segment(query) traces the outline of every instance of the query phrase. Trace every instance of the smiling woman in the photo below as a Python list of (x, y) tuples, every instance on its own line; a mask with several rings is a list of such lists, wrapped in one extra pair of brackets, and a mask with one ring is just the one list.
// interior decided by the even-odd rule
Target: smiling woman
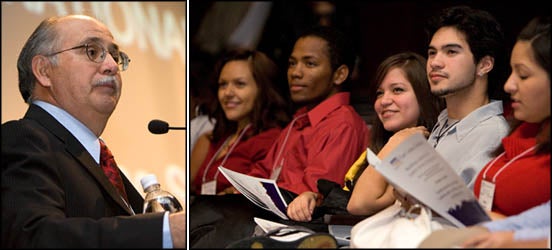
[[(91, 46), (96, 43), (89, 42), (87, 46), (83, 43), (69, 44), (52, 49), (51, 53), (76, 48), (56, 55), (60, 56), (69, 53), (83, 53), (85, 60), (92, 60), (91, 55), (100, 55), (96, 60), (103, 60), (102, 53), (119, 63), (122, 82), (122, 96), (102, 136), (106, 139), (111, 150), (116, 153), (116, 159), (119, 166), (128, 177), (135, 187), (140, 187), (141, 176), (152, 173), (157, 175), (161, 184), (182, 201), (186, 201), (186, 175), (186, 138), (184, 132), (176, 132), (171, 136), (158, 136), (150, 134), (147, 130), (147, 124), (153, 118), (159, 118), (175, 124), (186, 124), (186, 76), (185, 72), (186, 52), (186, 2), (2, 2), (2, 122), (20, 118), (27, 108), (19, 95), (16, 64), (18, 54), (27, 37), (43, 18), (56, 15), (75, 14), (84, 14), (92, 16), (103, 22), (110, 30), (119, 47)], [(85, 46), (82, 52), (76, 47)], [(130, 64), (124, 59), (131, 58)]]
[(215, 67), (216, 83), (211, 91), (216, 98), (212, 104), (213, 111), (208, 116), (215, 119), (214, 129), (202, 135), (193, 149), (190, 161), (192, 188), (192, 193), (206, 195), (221, 193), (232, 186), (226, 178), (220, 174), (217, 167), (222, 166), (241, 173), (246, 173), (259, 161), (263, 159), (284, 126), (288, 123), (291, 109), (285, 97), (277, 90), (278, 69), (275, 63), (262, 52), (250, 50), (236, 49), (229, 52), (222, 56)]

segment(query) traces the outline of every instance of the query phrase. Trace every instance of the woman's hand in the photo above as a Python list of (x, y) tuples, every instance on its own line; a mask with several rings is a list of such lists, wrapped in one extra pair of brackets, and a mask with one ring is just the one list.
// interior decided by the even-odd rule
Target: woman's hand
[(406, 139), (412, 135), (417, 133), (421, 133), (424, 137), (428, 137), (430, 133), (424, 126), (417, 126), (419, 127), (415, 127), (407, 128), (397, 131), (394, 135), (390, 137), (388, 141), (380, 151), (377, 156), (381, 159), (385, 158), (392, 151)]
[(386, 144), (387, 145), (393, 146), (393, 148), (394, 148), (401, 143), (407, 138), (414, 134), (419, 133), (421, 133), (424, 137), (428, 137), (430, 133), (425, 126), (418, 126), (416, 127), (412, 127), (403, 129), (398, 131), (394, 134), (390, 138)]

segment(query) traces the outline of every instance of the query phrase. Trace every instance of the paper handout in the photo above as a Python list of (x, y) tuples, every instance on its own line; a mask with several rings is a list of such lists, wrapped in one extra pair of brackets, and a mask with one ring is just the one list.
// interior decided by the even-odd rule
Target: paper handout
[(377, 157), (375, 153), (367, 148), (367, 161), (395, 187), (413, 197), (458, 227), (464, 227), (491, 220), (479, 203), (473, 193), (466, 185), (463, 180), (437, 151), (430, 145), (422, 134), (414, 134), (404, 141), (382, 160)]
[(277, 215), (283, 219), (289, 219), (286, 215), (287, 211), (287, 204), (282, 195), (275, 181), (271, 179), (267, 179), (250, 176), (219, 166), (219, 170), (236, 189), (256, 205)]
[[(279, 223), (264, 219), (256, 217), (254, 217), (254, 220), (257, 225), (263, 230), (265, 234), (275, 230), (279, 230), (283, 231), (287, 228), (291, 231), (296, 230), (291, 227), (291, 226)], [(269, 237), (281, 241), (286, 241), (288, 242), (295, 241), (309, 235), (311, 233), (298, 231), (298, 232), (291, 233), (289, 234), (285, 234), (281, 236), (274, 235)]]

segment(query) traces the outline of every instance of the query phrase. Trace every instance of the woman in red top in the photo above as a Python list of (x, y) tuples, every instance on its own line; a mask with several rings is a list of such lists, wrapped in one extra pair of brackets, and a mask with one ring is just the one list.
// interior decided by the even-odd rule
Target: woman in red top
[(194, 147), (190, 161), (192, 189), (196, 194), (214, 195), (231, 186), (229, 182), (218, 170), (219, 166), (243, 173), (247, 173), (256, 161), (263, 159), (282, 129), (289, 121), (290, 108), (276, 85), (278, 78), (278, 70), (276, 64), (263, 53), (258, 51), (244, 50), (235, 50), (229, 52), (219, 60), (216, 66), (217, 85), (214, 89), (217, 98), (212, 107), (213, 112), (209, 115), (216, 120), (213, 131), (207, 133), (201, 136)]
[(512, 52), (510, 64), (511, 64), (512, 72), (503, 89), (511, 95), (511, 107), (513, 111), (514, 118), (519, 121), (519, 125), (515, 126), (511, 134), (503, 139), (500, 154), (483, 168), (476, 180), (474, 191), (480, 202), (486, 209), (491, 211), (494, 218), (513, 215), (550, 200), (550, 68), (550, 25), (540, 25), (536, 22), (531, 22), (520, 34)]

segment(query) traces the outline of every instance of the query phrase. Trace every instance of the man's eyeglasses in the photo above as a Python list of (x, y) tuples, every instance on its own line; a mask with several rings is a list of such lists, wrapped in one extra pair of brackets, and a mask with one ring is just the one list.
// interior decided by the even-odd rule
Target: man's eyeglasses
[[(96, 42), (90, 42), (85, 44), (63, 50), (46, 55), (49, 56), (53, 56), (63, 52), (76, 49), (85, 48), (87, 56), (92, 62), (100, 63), (104, 61), (108, 52), (105, 47), (100, 44)], [(118, 65), (120, 70), (124, 71), (129, 67), (130, 59), (127, 54), (121, 51), (115, 50), (117, 51), (108, 51)]]

